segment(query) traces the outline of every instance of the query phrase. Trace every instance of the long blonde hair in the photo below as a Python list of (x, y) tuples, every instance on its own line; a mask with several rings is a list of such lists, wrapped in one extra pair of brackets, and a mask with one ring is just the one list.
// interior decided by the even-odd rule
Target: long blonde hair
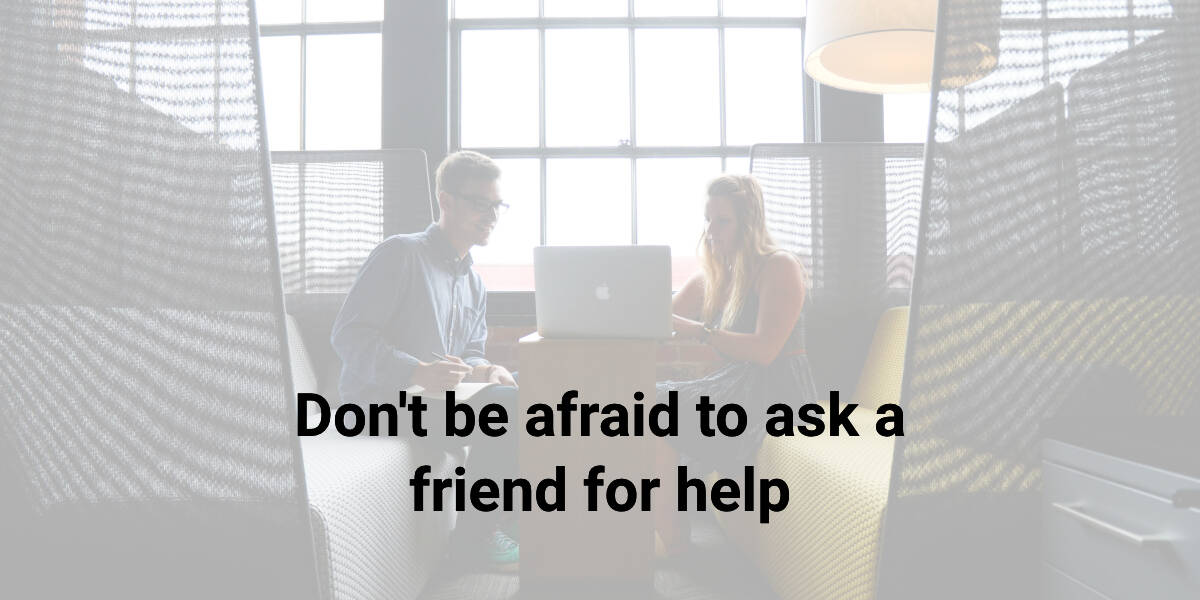
[(736, 216), (740, 235), (732, 256), (718, 256), (713, 252), (706, 230), (700, 239), (700, 255), (706, 283), (702, 314), (705, 323), (715, 323), (722, 328), (730, 327), (739, 314), (756, 283), (757, 275), (765, 257), (779, 251), (767, 229), (765, 211), (761, 186), (752, 175), (722, 175), (709, 183), (707, 191), (708, 198), (723, 197), (730, 199)]

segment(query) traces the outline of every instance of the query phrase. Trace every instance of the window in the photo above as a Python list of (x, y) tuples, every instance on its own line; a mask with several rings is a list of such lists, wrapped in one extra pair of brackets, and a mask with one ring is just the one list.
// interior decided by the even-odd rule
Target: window
[(361, 263), (384, 236), (382, 125), (382, 24), (385, 0), (261, 0), (257, 2), (268, 146), (272, 153), (272, 181), (284, 292), (343, 292), (349, 288)]
[(883, 94), (883, 105), (884, 141), (890, 143), (925, 143), (927, 135), (931, 94), (927, 93)]
[[(381, 138), (382, 24), (385, 0), (260, 0), (253, 4), (261, 30), (259, 43), (269, 142), (272, 151), (379, 149)], [(103, 30), (103, 35), (82, 45), (85, 66), (113, 80), (115, 85), (197, 133), (217, 136), (220, 141), (238, 148), (237, 132), (212, 131), (216, 118), (173, 96), (172, 87), (215, 81), (219, 87), (236, 84), (221, 82), (220, 58), (227, 49), (220, 47), (220, 30), (206, 31), (230, 18), (236, 21), (246, 18), (243, 7), (225, 15), (219, 3), (211, 7), (161, 13), (155, 10), (155, 2), (128, 2), (116, 5), (102, 0), (82, 0), (78, 3), (90, 28)], [(196, 28), (195, 37), (186, 32)]]
[(491, 155), (502, 167), (501, 192), (513, 209), (501, 219), (489, 245), (473, 251), (477, 267), (491, 290), (532, 290), (532, 248), (537, 245), (662, 244), (672, 247), (676, 287), (697, 268), (696, 249), (702, 232), (705, 183), (722, 172), (748, 172), (750, 146), (759, 142), (801, 142), (806, 136), (806, 87), (801, 65), (804, 2), (776, 0), (455, 0), (452, 10), (451, 145)]
[[(937, 101), (942, 104), (935, 132), (939, 141), (949, 141), (962, 131), (973, 128), (1002, 113), (1012, 105), (1012, 101), (998, 101), (994, 90), (1021, 87), (1018, 97), (1030, 97), (1054, 82), (1068, 87), (1075, 74), (1116, 54), (1151, 39), (1162, 31), (1173, 15), (1172, 3), (1166, 0), (1094, 0), (1085, 4), (1068, 0), (1045, 0), (1038, 2), (1004, 2), (1001, 7), (1000, 54), (997, 72), (953, 91), (945, 90)], [(885, 97), (885, 127), (890, 141), (904, 141), (914, 133), (903, 121), (917, 118), (915, 107), (899, 97)], [(1066, 111), (1071, 111), (1068, 97)]]
[[(939, 116), (952, 120), (938, 123), (938, 140), (948, 140), (964, 128), (972, 128), (1006, 110), (1010, 105), (997, 100), (991, 90), (993, 86), (1024, 86), (1023, 95), (1029, 97), (1053, 82), (1068, 86), (1073, 75), (1114, 55), (1154, 37), (1173, 16), (1171, 3), (1163, 0), (1095, 0), (1086, 4), (1067, 0), (1046, 0), (1041, 2), (1005, 2), (1001, 7), (1000, 76), (992, 75), (957, 90), (957, 97), (944, 93), (940, 101), (959, 108), (960, 122), (954, 122), (955, 115), (944, 107)], [(884, 96), (884, 139), (888, 142), (925, 142), (928, 122), (930, 95), (926, 94), (890, 94)]]
[(274, 151), (337, 150), (368, 150), (381, 148), (381, 102), (382, 56), (381, 35), (384, 0), (357, 0), (351, 3), (332, 0), (259, 0), (257, 7), (261, 34), (260, 45), (269, 148)]

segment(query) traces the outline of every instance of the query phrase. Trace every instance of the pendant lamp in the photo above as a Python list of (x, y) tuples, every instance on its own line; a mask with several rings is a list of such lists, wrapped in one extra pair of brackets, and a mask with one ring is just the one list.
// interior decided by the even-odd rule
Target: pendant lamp
[[(938, 0), (808, 0), (806, 34), (804, 42), (805, 68), (811, 77), (821, 83), (846, 90), (869, 93), (928, 92), (932, 72), (938, 15)], [(986, 76), (996, 66), (1000, 28), (1000, 1), (960, 2), (949, 7), (945, 18), (953, 33), (947, 36), (941, 72), (943, 87), (960, 87)]]

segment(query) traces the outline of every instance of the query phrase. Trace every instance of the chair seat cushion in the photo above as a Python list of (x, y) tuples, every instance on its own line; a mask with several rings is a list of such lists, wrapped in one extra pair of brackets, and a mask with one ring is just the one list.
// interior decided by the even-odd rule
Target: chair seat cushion
[(880, 525), (888, 494), (894, 439), (875, 436), (873, 414), (855, 415), (852, 421), (863, 436), (767, 438), (757, 457), (756, 477), (780, 478), (788, 482), (790, 494), (789, 506), (764, 526), (752, 513), (736, 512), (720, 515), (721, 523), (731, 538), (744, 548), (761, 568), (778, 595), (784, 599), (820, 599), (871, 598), (874, 592)]
[(454, 517), (453, 512), (414, 511), (410, 479), (417, 466), (429, 464), (434, 477), (449, 477), (462, 458), (440, 451), (418, 447), (413, 441), (400, 438), (346, 438), (331, 432), (320, 436), (301, 438), (318, 563), (326, 598), (338, 600), (387, 598), (397, 600), (417, 598), (442, 555)]

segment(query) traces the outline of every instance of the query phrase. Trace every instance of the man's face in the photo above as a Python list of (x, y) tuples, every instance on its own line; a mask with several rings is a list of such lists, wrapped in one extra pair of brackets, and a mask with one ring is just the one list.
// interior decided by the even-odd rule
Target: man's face
[(458, 232), (458, 238), (478, 246), (486, 246), (497, 221), (502, 202), (499, 193), (498, 180), (470, 180), (459, 189), (448, 193), (449, 198), (444, 207), (447, 226)]

